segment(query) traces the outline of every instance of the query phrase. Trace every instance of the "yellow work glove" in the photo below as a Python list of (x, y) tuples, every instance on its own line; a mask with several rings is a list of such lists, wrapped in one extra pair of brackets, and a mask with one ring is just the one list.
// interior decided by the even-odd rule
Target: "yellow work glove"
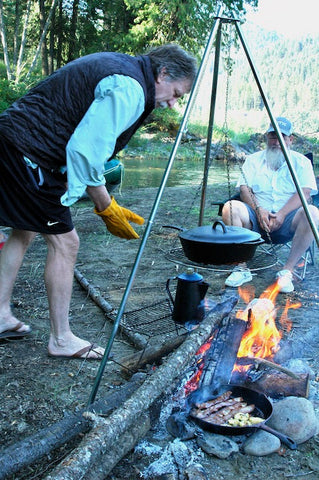
[(106, 209), (99, 213), (94, 207), (94, 212), (101, 217), (110, 233), (116, 236), (127, 239), (135, 239), (139, 238), (139, 236), (132, 227), (129, 223), (129, 221), (133, 222), (140, 225), (144, 224), (144, 218), (136, 214), (130, 210), (125, 208), (118, 205), (114, 197), (112, 195), (111, 199), (111, 203)]

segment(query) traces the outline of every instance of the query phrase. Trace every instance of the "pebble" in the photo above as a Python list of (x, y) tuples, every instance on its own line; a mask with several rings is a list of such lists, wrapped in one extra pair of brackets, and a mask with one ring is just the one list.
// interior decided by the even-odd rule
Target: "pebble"
[(245, 453), (250, 455), (257, 456), (264, 456), (276, 452), (280, 449), (281, 443), (279, 439), (274, 435), (262, 430), (259, 430), (248, 438), (243, 447)]
[(305, 398), (291, 396), (277, 402), (273, 405), (273, 413), (271, 417), (267, 422), (269, 426), (292, 438), (298, 445), (305, 442), (316, 434), (318, 430), (318, 421), (312, 402), (311, 402)]
[(233, 453), (237, 453), (239, 450), (238, 444), (227, 437), (217, 434), (207, 432), (203, 432), (197, 439), (197, 444), (201, 447), (203, 451), (210, 455), (216, 456), (221, 459), (225, 459), (229, 457)]

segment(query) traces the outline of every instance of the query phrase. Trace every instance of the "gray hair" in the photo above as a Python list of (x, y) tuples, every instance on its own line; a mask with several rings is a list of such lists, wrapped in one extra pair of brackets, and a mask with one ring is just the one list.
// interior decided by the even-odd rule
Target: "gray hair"
[(156, 79), (164, 68), (167, 75), (173, 81), (184, 79), (190, 80), (191, 85), (194, 81), (197, 73), (197, 62), (195, 58), (189, 54), (179, 46), (175, 44), (167, 44), (155, 48), (146, 54), (150, 59), (153, 72)]

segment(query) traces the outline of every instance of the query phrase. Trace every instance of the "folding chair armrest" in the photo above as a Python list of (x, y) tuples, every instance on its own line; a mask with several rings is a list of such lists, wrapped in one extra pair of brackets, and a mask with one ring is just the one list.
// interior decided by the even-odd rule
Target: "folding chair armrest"
[(218, 216), (222, 216), (222, 210), (226, 202), (232, 200), (240, 200), (240, 194), (238, 191), (237, 193), (233, 195), (229, 198), (223, 201), (221, 201), (211, 202), (211, 205), (214, 206), (218, 206)]

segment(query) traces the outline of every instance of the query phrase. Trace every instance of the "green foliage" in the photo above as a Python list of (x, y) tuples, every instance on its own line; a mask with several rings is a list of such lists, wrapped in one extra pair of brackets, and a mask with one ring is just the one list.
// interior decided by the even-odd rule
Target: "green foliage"
[(28, 90), (24, 84), (15, 85), (10, 83), (7, 79), (2, 76), (3, 70), (0, 62), (0, 113), (6, 109), (9, 106), (17, 99), (24, 94)]
[[(305, 37), (297, 39), (290, 39), (273, 32), (267, 32), (250, 24), (245, 24), (242, 28), (253, 58), (253, 62), (262, 82), (265, 94), (275, 116), (283, 115), (290, 118), (298, 132), (305, 134), (318, 131), (319, 117), (319, 89), (317, 80), (318, 76), (319, 35), (315, 38)], [(242, 124), (246, 112), (262, 112), (263, 123), (256, 118), (256, 123), (251, 122), (250, 127), (264, 130), (269, 122), (263, 101), (245, 55), (240, 51), (236, 56), (233, 70), (230, 79), (230, 94), (228, 107), (237, 117), (242, 116)], [(221, 83), (226, 84), (226, 74), (224, 71), (221, 76)]]
[(176, 134), (178, 130), (181, 120), (181, 116), (177, 109), (162, 108), (158, 108), (153, 111), (149, 116), (147, 120), (145, 127), (148, 131), (154, 131), (167, 132), (170, 134)]
[[(217, 0), (110, 0), (87, 0), (83, 2), (76, 0), (61, 0), (56, 3), (55, 14), (51, 21), (46, 37), (46, 43), (41, 50), (38, 60), (42, 75), (49, 73), (72, 59), (101, 50), (119, 51), (134, 54), (141, 54), (153, 46), (170, 42), (176, 42), (200, 58), (201, 52), (205, 45), (218, 8)], [(26, 76), (38, 47), (44, 21), (49, 14), (51, 1), (35, 2), (8, 0), (3, 2), (4, 24), (3, 36), (6, 40), (8, 57), (13, 78), (19, 79), (21, 66), (23, 65), (22, 79)], [(231, 13), (237, 17), (244, 17), (244, 5), (257, 5), (258, 0), (227, 0), (223, 2), (226, 14)], [(27, 26), (25, 46), (21, 63), (18, 67), (18, 58), (22, 40), (22, 33), (25, 25)], [(43, 5), (43, 21), (40, 20), (39, 5)], [(3, 55), (3, 43), (0, 47), (0, 55)], [(31, 5), (29, 15), (27, 5)]]

